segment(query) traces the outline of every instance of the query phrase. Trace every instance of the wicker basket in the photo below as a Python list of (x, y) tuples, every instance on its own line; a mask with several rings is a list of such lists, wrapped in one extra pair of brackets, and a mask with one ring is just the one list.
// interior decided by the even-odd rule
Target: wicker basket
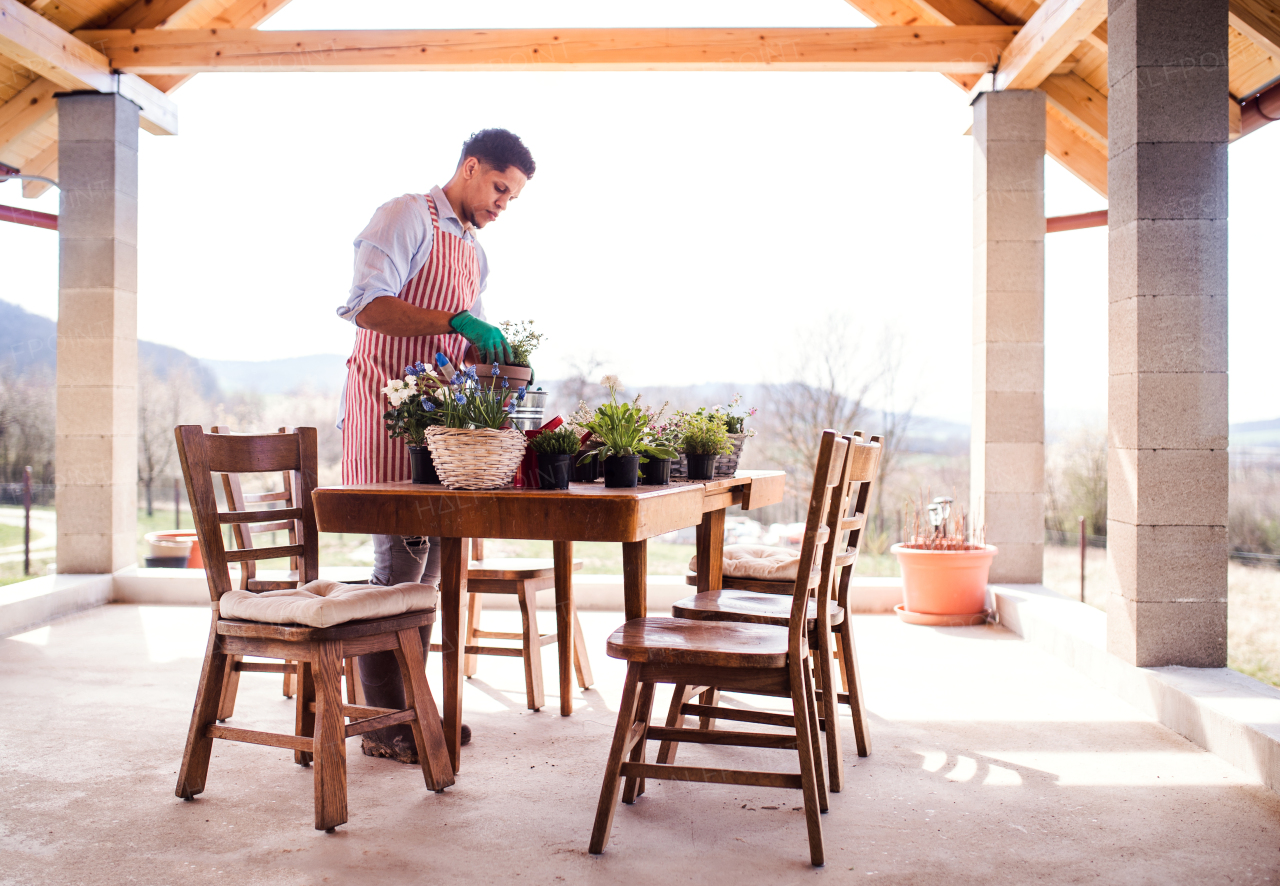
[(525, 435), (517, 429), (455, 429), (433, 426), (426, 430), (426, 441), (442, 485), (452, 489), (491, 489), (510, 485), (523, 458), (527, 442)]
[[(731, 453), (719, 456), (715, 462), (714, 475), (716, 479), (731, 477), (736, 473), (743, 446), (749, 434), (728, 434), (732, 449)], [(681, 452), (678, 459), (672, 461), (670, 475), (672, 479), (688, 479), (687, 460), (685, 454)]]

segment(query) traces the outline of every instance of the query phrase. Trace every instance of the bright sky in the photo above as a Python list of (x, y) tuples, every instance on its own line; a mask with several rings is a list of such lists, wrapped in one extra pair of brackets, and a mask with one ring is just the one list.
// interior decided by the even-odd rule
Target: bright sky
[[(380, 203), (448, 180), (465, 136), (489, 125), (520, 133), (539, 162), (537, 175), (508, 213), (480, 235), (493, 271), (484, 304), (491, 320), (534, 318), (548, 339), (535, 361), (543, 378), (559, 377), (574, 359), (596, 351), (624, 381), (635, 385), (791, 379), (804, 370), (796, 336), (840, 312), (853, 317), (871, 343), (887, 324), (903, 334), (920, 412), (966, 422), (969, 418), (972, 302), (971, 113), (964, 93), (938, 74), (508, 72), (379, 74), (204, 74), (179, 89), (180, 137), (141, 136), (139, 336), (209, 358), (248, 360), (349, 351), (354, 329), (333, 315), (351, 285), (351, 242)], [(860, 26), (868, 23), (842, 0), (651, 0), (647, 5), (483, 0), (460, 4), (383, 0), (376, 4), (296, 0), (269, 22), (280, 29), (589, 26)], [(1272, 273), (1259, 257), (1273, 254), (1280, 183), (1272, 170), (1280, 145), (1280, 124), (1231, 147), (1231, 419), (1242, 421), (1280, 416), (1271, 361), (1280, 306)], [(1107, 361), (1106, 231), (1095, 229), (1051, 235), (1047, 240), (1046, 395), (1051, 423), (1105, 419)], [(52, 318), (57, 314), (57, 239), (54, 232), (0, 224), (0, 297)], [(1055, 215), (1104, 208), (1106, 202), (1051, 160), (1046, 160), (1046, 212)], [(0, 201), (56, 213), (57, 193), (26, 202), (11, 182), (0, 186)]]

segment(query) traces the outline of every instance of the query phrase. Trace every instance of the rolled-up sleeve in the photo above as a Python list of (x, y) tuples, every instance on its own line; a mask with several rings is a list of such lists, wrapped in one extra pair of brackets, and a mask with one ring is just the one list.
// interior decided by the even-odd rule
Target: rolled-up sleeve
[(425, 205), (417, 205), (424, 199), (417, 195), (405, 195), (381, 206), (354, 242), (355, 254), (353, 282), (348, 299), (336, 312), (340, 318), (353, 322), (360, 311), (376, 297), (397, 296), (404, 286), (421, 267), (430, 251), (433, 231)]

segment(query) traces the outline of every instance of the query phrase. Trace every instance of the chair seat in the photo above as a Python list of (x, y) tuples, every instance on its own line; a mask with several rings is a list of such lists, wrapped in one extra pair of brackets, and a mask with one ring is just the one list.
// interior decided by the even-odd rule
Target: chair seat
[[(486, 558), (471, 561), (468, 567), (467, 575), (468, 579), (490, 580), (525, 580), (550, 577), (554, 577), (554, 561), (550, 559), (524, 558)], [(573, 571), (580, 571), (583, 567), (583, 561), (576, 558), (573, 562)]]
[[(727, 545), (723, 550), (723, 575), (727, 577), (782, 582), (794, 582), (797, 577), (800, 552), (796, 550), (749, 544)], [(697, 556), (690, 560), (689, 569), (697, 572)]]
[(404, 583), (391, 586), (345, 584), (327, 579), (318, 579), (298, 588), (265, 591), (257, 593), (235, 589), (224, 594), (219, 601), (220, 614), (223, 618), (241, 621), (326, 628), (352, 621), (386, 618), (415, 611), (434, 610), (436, 603), (436, 589), (428, 584)]
[[(732, 589), (724, 589), (717, 591), (706, 592), (684, 598), (673, 605), (672, 614), (678, 618), (707, 621), (721, 621), (786, 626), (789, 621), (792, 600), (791, 596), (785, 596)], [(843, 622), (844, 612), (834, 601), (829, 601), (830, 623), (835, 626)], [(817, 601), (811, 599), (808, 604), (809, 628), (813, 628), (816, 621)]]
[(780, 668), (786, 666), (788, 651), (788, 629), (771, 625), (703, 621), (675, 618), (648, 617), (631, 620), (613, 632), (607, 641), (607, 652), (611, 657), (642, 663), (674, 665), (748, 668)]
[(426, 609), (380, 619), (352, 621), (326, 628), (315, 628), (301, 625), (279, 624), (220, 619), (216, 623), (217, 634), (223, 636), (291, 642), (330, 641), (347, 641), (387, 634), (394, 634), (400, 631), (433, 624), (436, 618), (436, 609)]

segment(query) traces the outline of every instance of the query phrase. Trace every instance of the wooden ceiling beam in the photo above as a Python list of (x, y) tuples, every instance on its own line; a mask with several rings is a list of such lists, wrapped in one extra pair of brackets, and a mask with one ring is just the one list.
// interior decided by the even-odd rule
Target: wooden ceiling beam
[(139, 105), (141, 109), (143, 127), (158, 134), (177, 134), (177, 110), (173, 102), (157, 89), (134, 75), (114, 73), (107, 57), (15, 0), (0, 0), (0, 53), (65, 90), (93, 90), (105, 93), (118, 93)]
[(1045, 0), (1022, 28), (1002, 56), (994, 78), (996, 90), (1017, 89), (1036, 89), (1074, 51), (1076, 47), (1107, 18), (1107, 0)]
[(919, 71), (978, 75), (990, 69), (1018, 30), (1011, 26), (953, 27), (922, 27), (743, 29), (589, 29), (354, 31), (280, 31), (205, 29), (131, 31), (113, 30), (77, 32), (85, 42), (100, 49), (117, 69), (139, 74), (177, 74), (224, 71), (249, 72), (359, 71), (676, 70)]
[[(846, 0), (849, 4), (879, 26), (887, 27), (900, 26), (912, 27), (939, 26), (959, 24), (942, 17), (924, 3), (917, 0)], [(960, 74), (950, 73), (944, 75), (966, 92), (970, 92), (980, 81), (982, 74)], [(952, 0), (957, 3), (967, 3), (981, 8), (975, 0)]]
[[(231, 4), (213, 16), (199, 17), (204, 20), (193, 21), (189, 24), (201, 27), (237, 28), (255, 28), (263, 23), (287, 4), (290, 0), (234, 0)], [(193, 75), (153, 75), (142, 78), (163, 92), (170, 93), (189, 80)]]
[(1280, 60), (1280, 3), (1275, 0), (1229, 0), (1229, 23), (1256, 45), (1275, 59)]
[(1099, 143), (1075, 127), (1058, 109), (1051, 104), (1046, 107), (1046, 152), (1103, 197), (1107, 197), (1107, 150), (1105, 142)]
[(1070, 73), (1047, 77), (1038, 87), (1046, 94), (1047, 101), (1065, 116), (1102, 144), (1106, 144), (1108, 136), (1107, 119), (1107, 97), (1078, 75)]
[(165, 28), (171, 20), (178, 19), (184, 10), (199, 4), (202, 0), (137, 0), (133, 4), (109, 22), (105, 27), (113, 29), (142, 28)]
[(56, 101), (53, 96), (61, 87), (46, 78), (39, 78), (15, 95), (6, 103), (0, 106), (0, 151), (33, 127), (40, 125), (56, 112)]
[[(55, 140), (27, 163), (22, 166), (22, 173), (30, 175), (39, 175), (56, 180), (58, 175), (58, 142)], [(38, 181), (23, 181), (22, 190), (24, 198), (33, 199), (40, 196), (52, 186), (48, 182)]]

